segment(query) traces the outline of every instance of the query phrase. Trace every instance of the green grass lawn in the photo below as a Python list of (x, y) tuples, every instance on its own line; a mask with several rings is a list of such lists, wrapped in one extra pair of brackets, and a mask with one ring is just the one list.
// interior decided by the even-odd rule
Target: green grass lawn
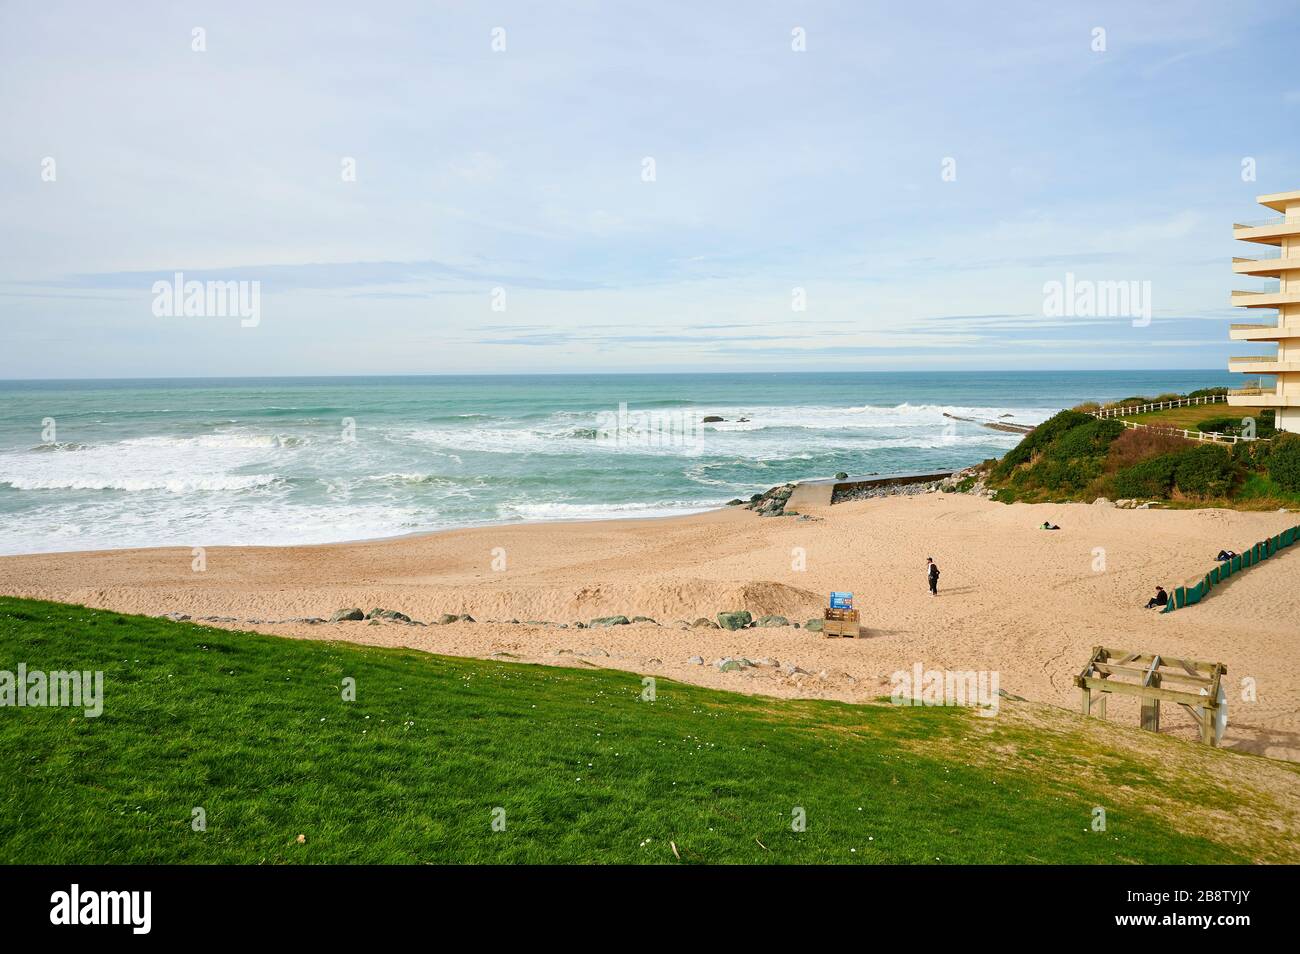
[[(1120, 419), (1156, 426), (1196, 430), (1199, 422), (1216, 417), (1233, 416), (1239, 410), (1231, 407), (1224, 402), (1171, 408), (1139, 414), (1123, 414)], [(1239, 417), (1247, 416), (1248, 409), (1240, 413)]]
[[(69, 708), (0, 708), (0, 860), (7, 863), (590, 862), (629, 863), (1238, 862), (1256, 860), (1251, 845), (1184, 822), (1181, 806), (1235, 812), (1234, 801), (1211, 783), (1174, 787), (1127, 750), (961, 709), (917, 709), (747, 697), (659, 680), (656, 701), (643, 701), (640, 677), (620, 672), (540, 667), (226, 631), (45, 602), (0, 598), (0, 670), (103, 670), (104, 710), (98, 719)], [(1089, 781), (1080, 759), (1104, 766), (1107, 786)], [(1095, 805), (1107, 809), (1107, 831), (1090, 830)], [(195, 807), (206, 811), (207, 831), (191, 830)], [(344, 678), (356, 679), (356, 701), (342, 701)], [(795, 807), (806, 811), (806, 831), (791, 830)], [(493, 809), (504, 808), (505, 831), (492, 831)]]

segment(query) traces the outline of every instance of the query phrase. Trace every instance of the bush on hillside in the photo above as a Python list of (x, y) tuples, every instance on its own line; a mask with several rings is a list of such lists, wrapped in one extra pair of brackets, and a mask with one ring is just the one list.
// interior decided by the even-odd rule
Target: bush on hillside
[(1112, 485), (1117, 498), (1167, 498), (1171, 492), (1178, 453), (1169, 453), (1145, 459), (1116, 473)]
[(994, 469), (993, 478), (1006, 480), (1017, 488), (1046, 491), (1056, 494), (1073, 495), (1083, 491), (1102, 474), (1109, 445), (1125, 431), (1122, 423), (1114, 420), (1104, 420), (1074, 411), (1063, 411), (1035, 429)]
[(1237, 469), (1227, 448), (1213, 444), (1201, 444), (1176, 455), (1176, 466), (1174, 472), (1174, 484), (1178, 491), (1185, 495), (1203, 497), (1223, 497), (1227, 495), (1237, 476)]
[[(1240, 436), (1243, 430), (1243, 417), (1230, 415), (1225, 415), (1206, 418), (1194, 425), (1195, 429), (1205, 432), (1219, 433), (1236, 436)], [(1255, 417), (1255, 438), (1272, 438), (1276, 433), (1274, 410), (1264, 410)]]
[(1017, 466), (1027, 463), (1053, 443), (1064, 433), (1074, 427), (1087, 424), (1095, 420), (1090, 415), (1070, 410), (1060, 412), (1038, 426), (1023, 438), (1019, 444), (1004, 456), (994, 469), (994, 476), (1004, 480)]
[(1231, 453), (1234, 459), (1243, 467), (1253, 470), (1266, 470), (1273, 446), (1273, 441), (1249, 441), (1236, 443), (1231, 446)]
[(1137, 464), (1141, 460), (1160, 455), (1178, 452), (1191, 446), (1192, 442), (1177, 435), (1166, 432), (1147, 429), (1127, 429), (1110, 444), (1105, 468), (1111, 472)]
[(1104, 406), (1109, 409), (1125, 407), (1133, 407), (1153, 403), (1153, 399), (1149, 397), (1140, 395), (1126, 398), (1116, 401), (1108, 403)]
[(1185, 449), (1148, 458), (1115, 473), (1112, 486), (1116, 495), (1121, 498), (1168, 497), (1175, 491), (1190, 497), (1222, 497), (1227, 495), (1240, 470), (1227, 448), (1212, 444), (1196, 444)]
[(1213, 387), (1194, 390), (1188, 393), (1187, 398), (1219, 396), (1227, 395), (1228, 387)]
[(1268, 458), (1268, 467), (1270, 478), (1285, 490), (1292, 492), (1300, 492), (1300, 435), (1289, 433), (1283, 433), (1274, 440)]

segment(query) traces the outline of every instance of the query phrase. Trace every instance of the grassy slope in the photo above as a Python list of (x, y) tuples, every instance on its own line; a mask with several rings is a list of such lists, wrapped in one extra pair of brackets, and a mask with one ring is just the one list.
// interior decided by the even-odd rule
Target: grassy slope
[[(1232, 417), (1237, 410), (1224, 403), (1170, 408), (1139, 414), (1123, 415), (1122, 419), (1150, 425), (1183, 429), (1196, 429), (1198, 423), (1209, 418), (1220, 417)], [(1241, 416), (1245, 416), (1246, 412), (1242, 412)]]
[[(1007, 716), (982, 718), (965, 709), (917, 709), (754, 698), (659, 681), (657, 702), (640, 701), (640, 679), (627, 673), (524, 666), (332, 643), (294, 641), (49, 603), (0, 598), (0, 669), (103, 669), (105, 714), (94, 720), (70, 709), (0, 708), (0, 862), (676, 862), (668, 842), (675, 840), (684, 862), (1158, 862), (1294, 860), (1295, 842), (1267, 793), (1230, 788), (1202, 759), (1286, 772), (1290, 767), (1147, 736), (1144, 740), (1198, 766), (1176, 785), (1133, 748), (1108, 742), (1138, 734), (1067, 716), (1049, 728)], [(1107, 832), (1088, 830), (1094, 805), (1107, 807)], [(506, 808), (507, 831), (491, 832), (491, 809)], [(357, 702), (340, 700), (343, 677), (356, 678)], [(189, 828), (195, 805), (207, 810), (207, 832)], [(807, 810), (807, 831), (791, 831), (792, 807)], [(1257, 817), (1248, 831), (1222, 822)]]

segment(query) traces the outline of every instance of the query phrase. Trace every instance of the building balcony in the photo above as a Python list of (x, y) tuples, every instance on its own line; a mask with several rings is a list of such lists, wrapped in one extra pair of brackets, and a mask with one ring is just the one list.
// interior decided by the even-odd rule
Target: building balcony
[(1275, 324), (1247, 324), (1235, 323), (1230, 325), (1229, 334), (1230, 340), (1239, 341), (1279, 341), (1294, 338), (1300, 338), (1300, 325), (1294, 326), (1286, 326)]
[(1232, 291), (1230, 303), (1235, 306), (1251, 308), (1268, 307), (1275, 308), (1282, 305), (1300, 303), (1300, 289), (1285, 291)]
[(1257, 203), (1281, 213), (1285, 213), (1291, 208), (1300, 207), (1300, 191), (1289, 192), (1261, 195), (1256, 198)]
[(1232, 263), (1233, 273), (1261, 277), (1279, 277), (1285, 273), (1300, 270), (1300, 256), (1284, 258), (1279, 254), (1250, 257), (1234, 257)]
[(1258, 356), (1248, 356), (1230, 357), (1228, 370), (1235, 373), (1258, 374), (1300, 373), (1300, 359), (1287, 361), (1281, 361), (1274, 355), (1260, 355)]
[(1236, 390), (1230, 390), (1227, 395), (1227, 402), (1230, 406), (1241, 407), (1272, 408), (1300, 407), (1300, 394), (1280, 395), (1274, 389), (1247, 388)]
[(1277, 216), (1267, 219), (1233, 224), (1234, 239), (1280, 246), (1284, 238), (1300, 236), (1300, 217)]

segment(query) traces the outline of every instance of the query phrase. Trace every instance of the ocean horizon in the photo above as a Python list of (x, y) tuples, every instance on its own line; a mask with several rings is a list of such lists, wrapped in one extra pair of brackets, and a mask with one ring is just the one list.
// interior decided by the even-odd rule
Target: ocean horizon
[(1083, 402), (1231, 384), (1225, 370), (1166, 371), (722, 372), (717, 373), (473, 375), (0, 381), (0, 552), (7, 554), (152, 546), (290, 545), (378, 538), (490, 523), (663, 516), (711, 509), (787, 481), (851, 474), (955, 469), (1003, 455), (1021, 435), (988, 428), (989, 422), (1033, 426), (1059, 410)]

